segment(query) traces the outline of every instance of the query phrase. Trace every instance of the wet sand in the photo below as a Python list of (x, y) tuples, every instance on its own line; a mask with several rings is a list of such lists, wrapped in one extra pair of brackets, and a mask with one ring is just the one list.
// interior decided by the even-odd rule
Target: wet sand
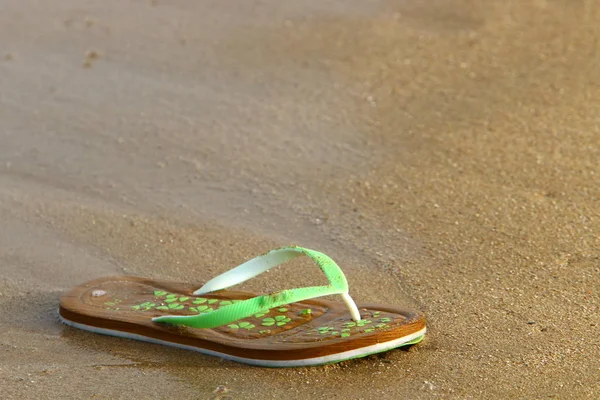
[[(409, 398), (598, 398), (600, 383), (600, 7), (595, 1), (501, 1), (433, 0), (426, 7), (415, 1), (365, 1), (251, 2), (11, 0), (0, 5), (0, 304), (0, 385), (4, 398), (300, 398), (388, 399)], [(108, 274), (130, 274), (203, 283), (206, 279), (272, 247), (293, 243), (319, 249), (333, 256), (346, 271), (355, 300), (407, 305), (426, 312), (430, 329), (425, 341), (411, 348), (331, 366), (294, 369), (262, 369), (193, 353), (82, 332), (61, 325), (56, 318), (57, 296), (73, 285)], [(310, 265), (298, 263), (245, 284), (242, 288), (261, 292), (322, 281), (298, 269)]]

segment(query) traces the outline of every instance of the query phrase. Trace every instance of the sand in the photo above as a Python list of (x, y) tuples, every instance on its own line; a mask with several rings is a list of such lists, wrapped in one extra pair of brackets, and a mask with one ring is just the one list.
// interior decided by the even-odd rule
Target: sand
[[(600, 382), (600, 6), (593, 0), (480, 1), (456, 0), (413, 1), (144, 1), (6, 0), (0, 6), (0, 381), (3, 398), (74, 398), (391, 399), (598, 398)], [(61, 325), (56, 318), (57, 297), (70, 286), (107, 274), (131, 274), (199, 283), (270, 248), (293, 243), (326, 251), (345, 269), (356, 301), (387, 302), (417, 308), (427, 315), (430, 331), (420, 345), (333, 366), (295, 369), (259, 369), (185, 351), (86, 333)], [(243, 285), (243, 289), (264, 291), (322, 281), (310, 264), (299, 262)]]

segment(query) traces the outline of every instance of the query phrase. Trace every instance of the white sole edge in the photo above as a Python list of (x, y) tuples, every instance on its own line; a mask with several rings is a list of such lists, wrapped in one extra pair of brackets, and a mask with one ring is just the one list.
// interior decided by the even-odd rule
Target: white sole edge
[(91, 332), (106, 335), (130, 339), (188, 350), (199, 352), (207, 355), (214, 356), (237, 362), (256, 366), (267, 367), (299, 367), (321, 365), (362, 357), (390, 350), (401, 346), (418, 338), (426, 333), (426, 328), (407, 336), (397, 339), (357, 349), (325, 356), (298, 360), (264, 360), (240, 357), (187, 345), (169, 342), (137, 334), (96, 327), (67, 320), (58, 313), (58, 316), (62, 323), (72, 327)]

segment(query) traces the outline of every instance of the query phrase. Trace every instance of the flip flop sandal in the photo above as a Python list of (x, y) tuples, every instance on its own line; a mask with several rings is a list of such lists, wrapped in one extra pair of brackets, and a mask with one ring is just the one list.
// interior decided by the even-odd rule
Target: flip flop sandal
[[(372, 304), (356, 305), (348, 293), (347, 280), (338, 265), (324, 253), (291, 245), (270, 251), (216, 277), (197, 290), (187, 284), (157, 281), (138, 277), (121, 276), (97, 279), (73, 288), (60, 298), (59, 317), (65, 324), (88, 331), (187, 349), (247, 364), (269, 367), (290, 367), (326, 364), (361, 357), (420, 342), (426, 330), (424, 317), (415, 312), (392, 306)], [(293, 289), (262, 295), (224, 290), (260, 274), (284, 262), (302, 255), (310, 257), (321, 269), (329, 280), (329, 285)], [(341, 295), (343, 302), (319, 300), (314, 298), (336, 294)]]

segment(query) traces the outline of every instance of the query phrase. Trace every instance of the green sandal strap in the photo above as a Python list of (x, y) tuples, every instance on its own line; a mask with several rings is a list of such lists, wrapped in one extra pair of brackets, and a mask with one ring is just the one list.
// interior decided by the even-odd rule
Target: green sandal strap
[(329, 281), (329, 285), (291, 289), (259, 296), (229, 305), (220, 308), (208, 313), (189, 316), (164, 316), (153, 318), (153, 321), (177, 325), (183, 325), (198, 328), (215, 328), (283, 305), (329, 295), (340, 294), (349, 310), (353, 320), (358, 322), (361, 318), (357, 306), (349, 295), (348, 283), (341, 269), (331, 258), (320, 252), (296, 246), (290, 246), (273, 250), (265, 254), (252, 259), (212, 279), (199, 289), (195, 291), (194, 295), (204, 294), (227, 288), (243, 282), (289, 260), (304, 255), (310, 257), (321, 269)]

